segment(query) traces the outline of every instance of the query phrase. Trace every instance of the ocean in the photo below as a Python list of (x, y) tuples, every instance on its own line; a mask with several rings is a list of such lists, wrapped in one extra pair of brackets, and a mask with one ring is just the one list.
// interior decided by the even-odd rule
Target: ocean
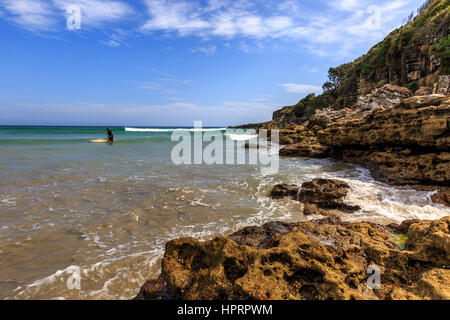
[[(117, 140), (114, 144), (97, 144), (88, 141), (106, 137), (105, 127), (0, 127), (0, 299), (129, 299), (135, 296), (145, 281), (158, 275), (165, 244), (169, 240), (180, 237), (192, 237), (205, 240), (220, 235), (231, 233), (245, 226), (258, 225), (274, 220), (291, 222), (319, 218), (303, 216), (301, 204), (290, 200), (270, 200), (268, 195), (275, 184), (282, 183), (300, 184), (318, 177), (341, 179), (349, 183), (352, 189), (346, 199), (347, 203), (361, 206), (362, 210), (344, 217), (348, 221), (371, 221), (381, 223), (399, 223), (407, 218), (436, 219), (450, 215), (450, 209), (430, 201), (432, 193), (396, 188), (374, 180), (366, 169), (334, 160), (322, 159), (280, 158), (279, 172), (266, 172), (257, 165), (242, 164), (224, 165), (175, 165), (171, 159), (171, 151), (177, 143), (170, 140), (173, 131), (195, 132), (189, 128), (136, 128), (112, 127)], [(233, 140), (242, 141), (251, 137), (246, 133), (228, 134)], [(225, 132), (225, 128), (205, 128), (202, 132)]]

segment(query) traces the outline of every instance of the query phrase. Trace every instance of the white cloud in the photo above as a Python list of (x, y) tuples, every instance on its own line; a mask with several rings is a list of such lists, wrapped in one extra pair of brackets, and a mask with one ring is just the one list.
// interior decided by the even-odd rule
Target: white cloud
[(271, 17), (267, 19), (266, 20), (267, 27), (275, 31), (279, 30), (283, 30), (289, 28), (293, 26), (293, 22), (291, 18), (290, 17), (282, 16), (274, 16), (276, 17)]
[[(165, 95), (176, 95), (182, 93), (180, 90), (182, 87), (188, 85), (192, 83), (192, 80), (177, 79), (167, 74), (165, 78), (159, 78), (155, 80), (147, 82), (132, 82), (131, 85), (141, 89), (157, 91)], [(154, 72), (160, 74), (160, 72), (156, 70), (151, 70)], [(170, 87), (167, 86), (170, 85)]]
[[(199, 1), (175, 0), (146, 0), (150, 17), (141, 29), (146, 32), (154, 32), (158, 31), (183, 36), (197, 36), (203, 39), (213, 36), (219, 36), (228, 39), (239, 37), (241, 41), (245, 39), (267, 40), (280, 39), (288, 42), (305, 40), (302, 44), (314, 52), (330, 56), (341, 56), (348, 55), (357, 45), (370, 43), (379, 40), (395, 27), (412, 6), (409, 0), (379, 0), (374, 6), (373, 1), (365, 0), (335, 0), (323, 3), (319, 9), (305, 8), (300, 1), (287, 0), (277, 1), (257, 1), (237, 0), (233, 1), (211, 0), (207, 1), (207, 5), (202, 7)], [(248, 43), (243, 51), (249, 51)]]
[(64, 12), (71, 5), (78, 5), (81, 9), (82, 19), (82, 25), (97, 27), (101, 26), (106, 23), (123, 19), (133, 13), (133, 9), (129, 5), (122, 1), (102, 0), (52, 0), (56, 8)]
[(146, 22), (140, 29), (144, 31), (158, 30), (173, 31), (178, 31), (181, 35), (190, 34), (197, 30), (201, 30), (209, 26), (208, 22), (201, 20), (197, 12), (198, 9), (195, 4), (183, 1), (157, 0), (146, 0), (149, 14), (152, 16), (152, 19)]
[(188, 85), (186, 84), (190, 84), (194, 81), (187, 79), (178, 79), (171, 77), (167, 77), (163, 78), (160, 78), (157, 80), (162, 81), (173, 83), (182, 84)]
[(198, 107), (195, 104), (186, 102), (174, 102), (176, 103), (172, 103), (171, 106), (181, 108), (185, 108), (194, 109)]
[(179, 91), (175, 89), (167, 88), (160, 83), (156, 82), (150, 82), (146, 83), (138, 84), (138, 88), (142, 89), (158, 91), (163, 94), (174, 95), (172, 94), (177, 94), (181, 93)]
[[(30, 31), (40, 32), (49, 31), (59, 31), (65, 29), (66, 9), (71, 5), (78, 5), (81, 9), (81, 19), (82, 27), (98, 27), (102, 26), (106, 23), (124, 19), (133, 13), (133, 9), (123, 1), (109, 0), (0, 0), (0, 8), (4, 9), (4, 16), (15, 24)], [(112, 44), (113, 40), (108, 42)], [(59, 29), (55, 28), (59, 25)]]
[(126, 31), (121, 29), (116, 29), (109, 37), (107, 40), (101, 40), (100, 43), (110, 47), (119, 47), (125, 44), (125, 40), (128, 35), (129, 32)]
[(145, 32), (156, 31), (175, 32), (181, 36), (192, 35), (204, 36), (217, 35), (227, 37), (233, 37), (239, 35), (260, 38), (271, 36), (276, 37), (278, 32), (290, 27), (294, 24), (289, 16), (275, 15), (266, 17), (253, 13), (249, 9), (254, 6), (247, 1), (240, 0), (229, 2), (210, 0), (207, 6), (201, 7), (196, 1), (154, 0), (146, 0), (147, 5), (150, 18), (140, 29)]
[(245, 41), (241, 41), (239, 47), (240, 50), (244, 52), (248, 52), (250, 51), (250, 47)]
[(284, 84), (280, 84), (278, 85), (284, 87), (285, 91), (292, 93), (312, 93), (321, 92), (322, 88), (318, 86), (302, 84), (290, 83), (286, 83)]
[(221, 101), (220, 105), (205, 107), (205, 111), (209, 111), (232, 112), (236, 113), (237, 112), (246, 112), (261, 113), (270, 114), (275, 110), (279, 109), (280, 103), (275, 102), (263, 101), (257, 101), (251, 100), (253, 101)]
[[(420, 0), (380, 0), (375, 2), (371, 0), (317, 0), (317, 7), (307, 6), (301, 1), (295, 0), (252, 1), (248, 0), (142, 0), (147, 10), (137, 16), (136, 2), (121, 0), (0, 0), (0, 7), (5, 13), (2, 17), (23, 28), (34, 31), (56, 31), (65, 29), (65, 11), (68, 5), (80, 5), (82, 14), (82, 28), (111, 27), (113, 23), (132, 18), (136, 26), (129, 30), (127, 36), (137, 30), (144, 33), (160, 33), (183, 37), (187, 36), (196, 37), (206, 41), (218, 37), (229, 41), (237, 37), (237, 48), (247, 52), (256, 48), (261, 49), (261, 43), (277, 46), (295, 46), (308, 49), (313, 53), (325, 56), (341, 57), (350, 55), (355, 48), (365, 47), (380, 40), (400, 23), (415, 7), (420, 5)], [(101, 43), (110, 46), (119, 46), (124, 44), (125, 35), (112, 35)], [(213, 46), (205, 46), (192, 51), (214, 54), (217, 49)]]
[(117, 41), (110, 38), (111, 39), (106, 40), (102, 40), (99, 42), (105, 45), (111, 47), (120, 47), (121, 45), (121, 43)]
[(197, 49), (192, 49), (188, 52), (193, 53), (203, 53), (206, 55), (212, 55), (216, 53), (217, 49), (218, 48), (214, 45), (210, 45), (210, 46), (195, 48)]
[(331, 2), (331, 5), (335, 7), (340, 10), (347, 11), (352, 11), (360, 7), (361, 0), (336, 0)]
[(15, 24), (25, 29), (32, 31), (44, 31), (49, 30), (54, 27), (55, 21), (52, 8), (47, 2), (39, 0), (0, 0), (0, 5), (9, 13), (8, 18)]

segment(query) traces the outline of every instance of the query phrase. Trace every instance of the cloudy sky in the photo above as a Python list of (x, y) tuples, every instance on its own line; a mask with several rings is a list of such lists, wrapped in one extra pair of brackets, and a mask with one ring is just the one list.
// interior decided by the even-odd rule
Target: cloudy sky
[(310, 92), (320, 93), (329, 67), (353, 60), (365, 52), (401, 24), (405, 17), (420, 6), (424, 0), (253, 0), (0, 0), (0, 124), (191, 126), (194, 120), (202, 120), (206, 126), (221, 126), (270, 120), (273, 111), (285, 105), (293, 104)]

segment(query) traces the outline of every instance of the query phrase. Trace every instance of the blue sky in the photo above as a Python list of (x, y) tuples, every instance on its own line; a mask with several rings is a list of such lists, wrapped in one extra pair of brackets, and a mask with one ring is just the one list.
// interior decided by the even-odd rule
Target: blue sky
[[(399, 25), (410, 12), (418, 8), (424, 0), (327, 0), (279, 0), (275, 1), (215, 0), (0, 0), (0, 124), (159, 126), (192, 126), (194, 120), (202, 120), (205, 126), (223, 126), (270, 120), (272, 112), (285, 105), (294, 104), (308, 93), (321, 91), (321, 86), (326, 79), (328, 68), (357, 58)], [(81, 29), (72, 30), (67, 27), (67, 8), (74, 5), (81, 10)]]

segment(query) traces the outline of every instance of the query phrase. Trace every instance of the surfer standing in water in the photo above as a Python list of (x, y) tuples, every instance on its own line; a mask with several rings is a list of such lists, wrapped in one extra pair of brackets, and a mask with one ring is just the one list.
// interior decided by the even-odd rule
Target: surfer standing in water
[(114, 135), (111, 129), (109, 128), (106, 129), (108, 137), (107, 139), (108, 141), (109, 142), (111, 143), (114, 142)]

